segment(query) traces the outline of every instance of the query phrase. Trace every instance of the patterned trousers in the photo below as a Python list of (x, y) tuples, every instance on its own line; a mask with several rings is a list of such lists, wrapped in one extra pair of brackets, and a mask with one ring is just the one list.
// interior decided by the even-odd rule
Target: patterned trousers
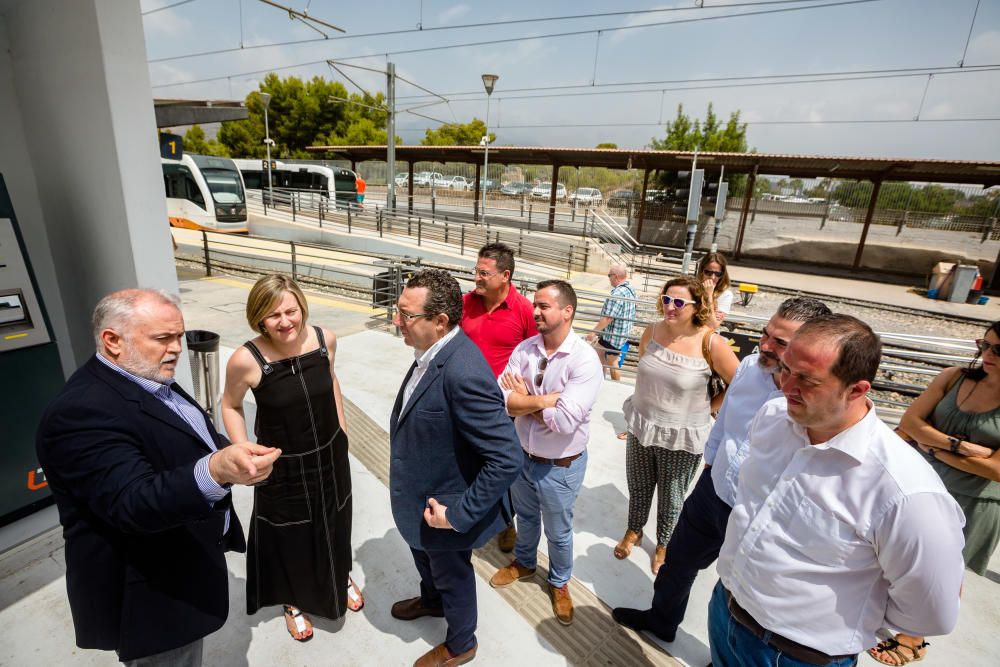
[(639, 533), (648, 520), (654, 490), (658, 488), (656, 538), (658, 546), (664, 546), (668, 543), (681, 511), (686, 491), (697, 472), (702, 458), (700, 454), (670, 450), (660, 447), (645, 447), (629, 432), (626, 443), (626, 473), (629, 495), (628, 528)]

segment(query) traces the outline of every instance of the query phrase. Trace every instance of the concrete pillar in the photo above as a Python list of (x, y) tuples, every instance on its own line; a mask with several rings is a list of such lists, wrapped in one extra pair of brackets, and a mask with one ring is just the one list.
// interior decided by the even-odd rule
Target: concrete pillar
[[(3, 32), (9, 41), (0, 61), (1, 127), (13, 112), (23, 131), (23, 148), (0, 141), (0, 164), (5, 174), (22, 169), (25, 152), (30, 156), (28, 167), (34, 169), (35, 194), (22, 177), (15, 180), (10, 192), (16, 208), (35, 216), (32, 203), (39, 201), (62, 304), (54, 304), (53, 294), (43, 294), (51, 311), (61, 307), (70, 338), (60, 346), (71, 349), (77, 365), (95, 351), (88, 324), (95, 301), (112, 290), (135, 286), (163, 288), (176, 293), (178, 289), (170, 237), (139, 3), (113, 0), (18, 0), (3, 5)], [(13, 105), (8, 102), (7, 90), (13, 91)]]

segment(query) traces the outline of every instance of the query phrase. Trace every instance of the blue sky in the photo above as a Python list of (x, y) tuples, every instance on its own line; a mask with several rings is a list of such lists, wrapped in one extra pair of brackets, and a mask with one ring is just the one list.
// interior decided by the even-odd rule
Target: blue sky
[[(666, 3), (566, 1), (501, 3), (405, 0), (346, 3), (329, 0), (279, 0), (284, 4), (346, 29), (344, 36), (324, 28), (330, 39), (258, 0), (193, 0), (157, 11), (180, 0), (142, 0), (141, 5), (154, 96), (163, 97), (242, 99), (264, 76), (256, 70), (302, 65), (277, 71), (282, 76), (342, 78), (324, 64), (301, 64), (348, 57), (347, 63), (383, 70), (388, 59), (395, 64), (399, 75), (450, 100), (418, 111), (448, 123), (486, 117), (486, 98), (479, 75), (487, 71), (500, 75), (490, 104), (490, 127), (502, 145), (590, 147), (609, 140), (623, 147), (642, 147), (665, 132), (662, 123), (674, 116), (678, 103), (691, 115), (701, 117), (710, 101), (722, 117), (738, 109), (749, 124), (748, 142), (760, 152), (779, 153), (1000, 160), (1000, 121), (945, 122), (941, 119), (1000, 118), (1000, 0), (972, 0), (908, 0), (768, 2), (761, 0), (688, 0)], [(406, 143), (418, 143), (424, 131), (438, 122), (401, 113), (397, 132)], [(780, 85), (761, 79), (700, 82), (691, 80), (805, 74), (824, 81)], [(343, 70), (361, 86), (373, 92), (385, 90), (385, 76), (350, 68)], [(397, 90), (399, 109), (433, 101), (421, 91), (401, 81)], [(824, 73), (880, 71), (913, 69), (912, 75), (846, 80)], [(572, 19), (570, 15), (649, 10), (677, 10)], [(848, 123), (843, 121), (911, 120), (919, 113), (920, 123)], [(239, 47), (314, 39), (319, 41), (253, 49)], [(512, 41), (442, 49), (438, 47), (508, 39)], [(221, 51), (208, 56), (175, 58), (208, 51)], [(752, 11), (755, 15), (704, 20)], [(495, 25), (517, 19), (534, 19), (523, 23)], [(434, 48), (417, 54), (401, 51)]]

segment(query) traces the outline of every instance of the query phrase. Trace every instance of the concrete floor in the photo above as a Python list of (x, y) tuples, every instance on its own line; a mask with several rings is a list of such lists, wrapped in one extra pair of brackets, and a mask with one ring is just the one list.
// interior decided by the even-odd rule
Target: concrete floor
[[(354, 519), (355, 577), (367, 596), (366, 609), (336, 623), (318, 621), (316, 639), (303, 645), (289, 639), (278, 609), (266, 609), (249, 618), (245, 612), (245, 562), (241, 555), (230, 555), (231, 613), (226, 627), (206, 639), (206, 665), (326, 664), (409, 664), (443, 637), (444, 623), (436, 618), (401, 624), (387, 613), (393, 601), (416, 594), (417, 578), (406, 548), (393, 525), (385, 486), (352, 456), (355, 514)], [(653, 545), (647, 540), (625, 561), (616, 561), (611, 553), (625, 526), (627, 499), (622, 442), (614, 437), (623, 424), (621, 402), (632, 392), (629, 384), (606, 382), (592, 416), (589, 470), (576, 506), (574, 578), (610, 606), (643, 606), (651, 597), (653, 578), (648, 567)], [(0, 665), (53, 664), (114, 665), (114, 654), (75, 649), (65, 589), (62, 538), (56, 530), (0, 554)], [(392, 402), (413, 355), (401, 340), (373, 325), (368, 306), (323, 296), (310, 295), (311, 321), (332, 328), (338, 335), (337, 370), (346, 396), (385, 429)], [(957, 630), (948, 637), (934, 638), (924, 665), (993, 665), (991, 638), (1000, 621), (1000, 557), (995, 555), (986, 578), (967, 572), (961, 616)], [(481, 580), (478, 585), (480, 612), (478, 665), (565, 664), (567, 660), (542, 638), (536, 626), (517, 613)], [(251, 333), (241, 317), (250, 281), (184, 275), (181, 284), (186, 327), (214, 330), (222, 335), (223, 359)], [(674, 643), (661, 646), (685, 663), (701, 667), (709, 662), (706, 621), (707, 600), (716, 576), (714, 568), (702, 573), (693, 589), (688, 615)], [(0, 541), (17, 542), (27, 534), (24, 524), (0, 529)], [(234, 498), (242, 520), (249, 516), (251, 495), (239, 488)], [(52, 512), (32, 518), (36, 525), (52, 519)], [(795, 277), (801, 289), (808, 278)], [(652, 520), (646, 534), (654, 534)], [(876, 664), (865, 656), (862, 663)]]

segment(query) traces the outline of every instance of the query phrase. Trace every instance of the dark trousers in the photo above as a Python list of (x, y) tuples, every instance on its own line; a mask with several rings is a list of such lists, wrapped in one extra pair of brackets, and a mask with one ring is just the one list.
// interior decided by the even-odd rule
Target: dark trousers
[(685, 614), (691, 588), (699, 571), (708, 567), (717, 559), (725, 537), (727, 523), (732, 508), (718, 497), (715, 491), (710, 469), (705, 468), (699, 478), (694, 489), (683, 505), (679, 519), (667, 547), (667, 559), (655, 578), (652, 611), (649, 620), (660, 636), (673, 637)]
[(472, 550), (452, 551), (424, 551), (411, 548), (415, 565), (421, 578), (420, 591), (423, 605), (432, 608), (443, 608), (447, 624), (446, 647), (455, 655), (469, 650), (476, 645), (475, 631), (477, 624), (477, 607), (475, 574), (471, 561)]

